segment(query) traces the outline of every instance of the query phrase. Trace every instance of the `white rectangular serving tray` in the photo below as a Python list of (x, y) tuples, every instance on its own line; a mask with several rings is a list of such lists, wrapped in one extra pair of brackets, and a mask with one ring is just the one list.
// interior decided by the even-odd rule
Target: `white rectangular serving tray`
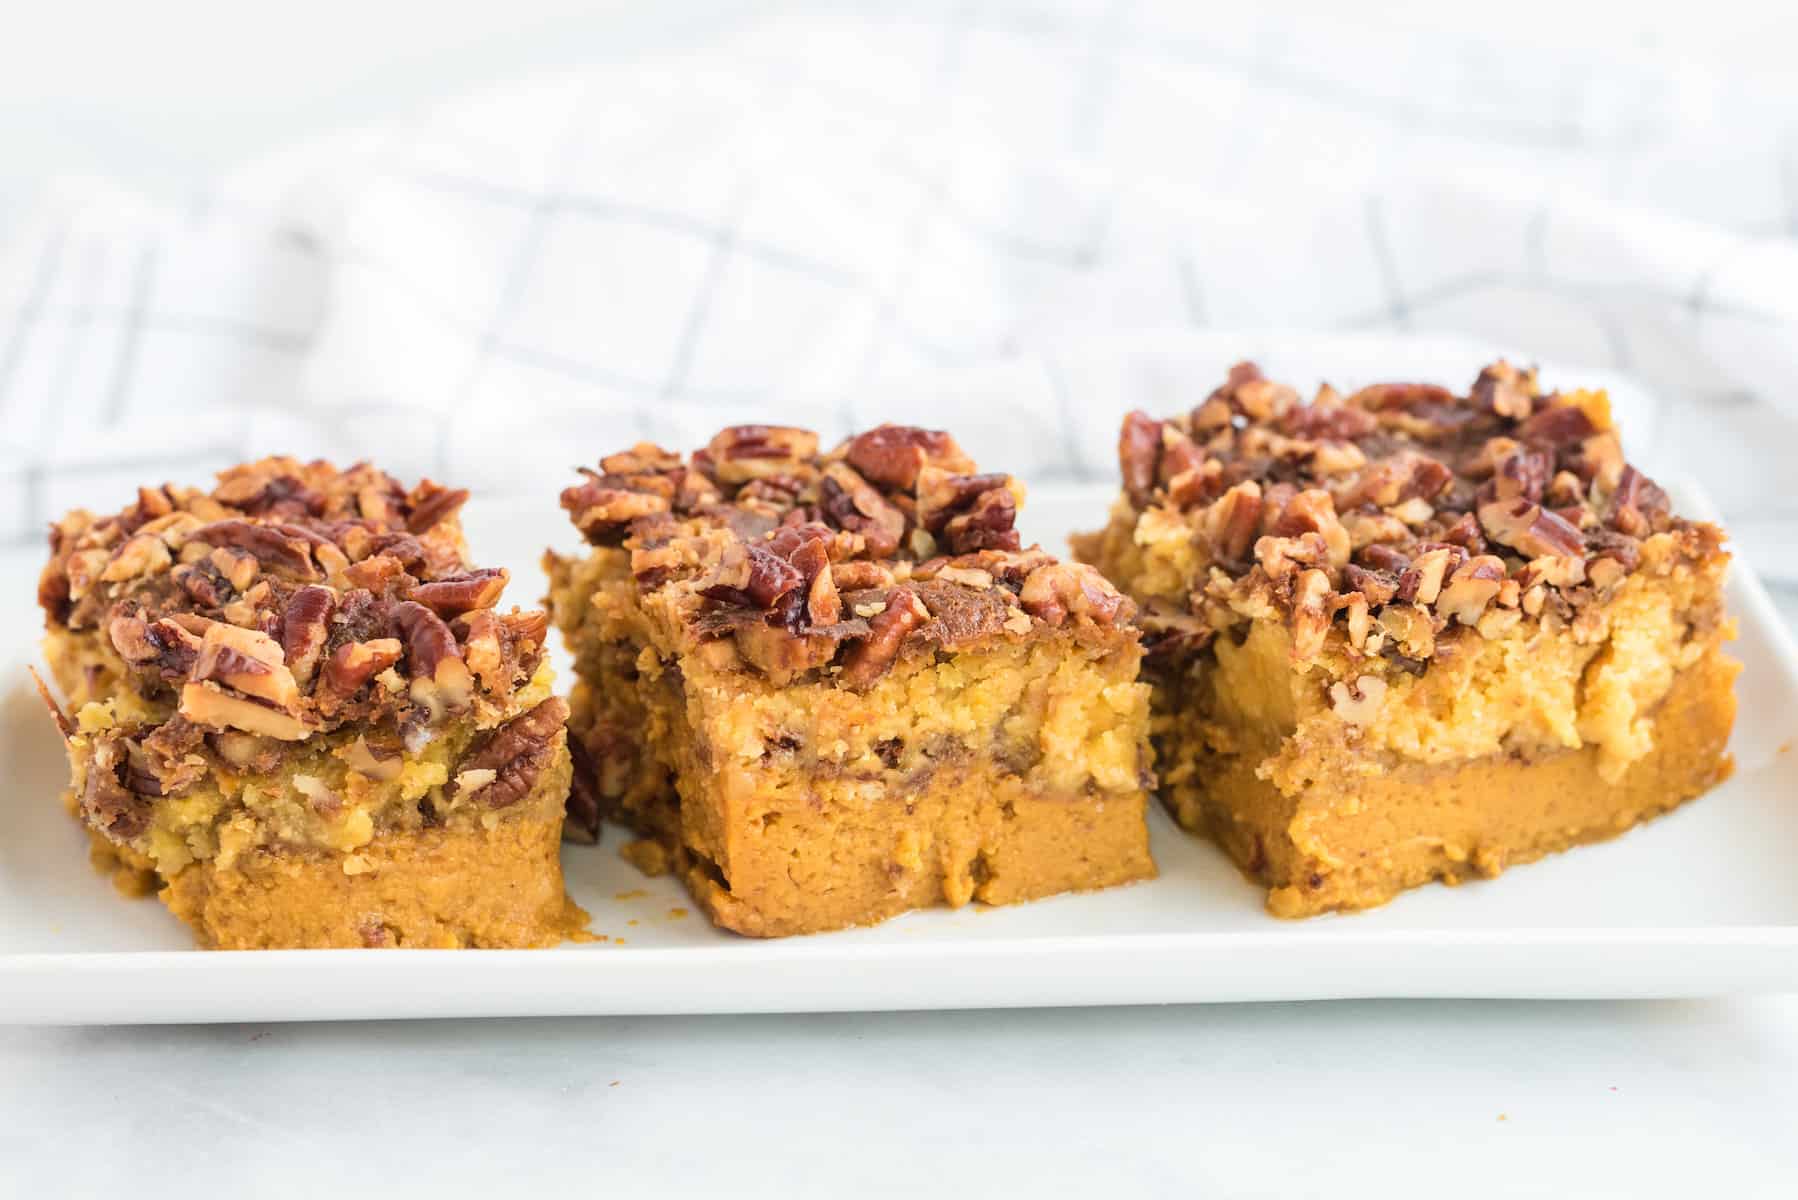
[[(1742, 662), (1736, 777), (1701, 800), (1616, 840), (1515, 869), (1495, 881), (1419, 889), (1374, 912), (1285, 923), (1264, 914), (1260, 894), (1215, 849), (1182, 833), (1157, 810), (1151, 815), (1157, 881), (1004, 909), (933, 910), (905, 915), (875, 928), (764, 943), (714, 931), (672, 881), (646, 879), (621, 860), (615, 828), (600, 847), (564, 847), (570, 890), (606, 941), (542, 951), (356, 951), (201, 952), (155, 900), (123, 900), (86, 863), (85, 838), (56, 801), (66, 771), (60, 746), (24, 672), (38, 652), (29, 633), (0, 650), (0, 726), (8, 793), (0, 814), (0, 1021), (57, 1023), (190, 1022), (422, 1017), (877, 1010), (1376, 997), (1645, 998), (1798, 991), (1798, 775), (1791, 750), (1798, 727), (1798, 654), (1758, 581), (1738, 561), (1729, 586)], [(484, 504), (469, 510), (470, 536), (483, 559), (511, 567), (515, 599), (536, 596), (541, 547), (572, 542), (551, 494), (539, 504)], [(1038, 487), (1027, 510), (1025, 535), (1059, 547), (1067, 531), (1101, 521), (1111, 487)], [(36, 631), (31, 591), (38, 553), (5, 555), (4, 629)], [(1685, 486), (1675, 496), (1683, 512), (1708, 514), (1704, 499)]]

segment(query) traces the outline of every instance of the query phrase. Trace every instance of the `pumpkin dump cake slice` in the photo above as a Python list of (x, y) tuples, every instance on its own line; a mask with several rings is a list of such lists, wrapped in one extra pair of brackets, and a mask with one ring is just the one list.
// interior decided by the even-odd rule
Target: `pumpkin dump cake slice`
[(408, 491), (376, 469), (268, 459), (224, 472), (212, 492), (170, 486), (140, 490), (135, 504), (110, 517), (74, 511), (51, 530), (52, 558), (40, 580), (48, 662), (71, 708), (56, 712), (72, 765), (71, 806), (93, 835), (97, 858), (159, 895), (207, 946), (223, 948), (358, 946), (528, 946), (555, 943), (580, 913), (565, 901), (557, 851), (570, 770), (561, 700), (553, 696), (543, 649), (546, 613), (496, 610), (507, 573), (469, 567), (456, 511), (467, 495), (426, 482)]
[(1342, 398), (1326, 386), (1309, 405), (1244, 363), (1193, 412), (1162, 421), (1131, 413), (1119, 438), (1124, 490), (1103, 530), (1075, 545), (1141, 605), (1164, 802), (1185, 828), (1211, 836), (1268, 892), (1268, 910), (1288, 918), (1377, 905), (1422, 882), (1489, 875), (1571, 845), (1611, 837), (1698, 795), (1728, 775), (1735, 665), (1719, 649), (1731, 634), (1720, 592), (1727, 560), (1720, 528), (1672, 515), (1663, 491), (1624, 461), (1603, 392), (1542, 393), (1534, 376), (1499, 362), (1481, 373), (1467, 396), (1416, 383), (1373, 386)]
[(578, 660), (570, 729), (593, 769), (597, 808), (641, 834), (625, 853), (647, 871), (674, 870), (718, 925), (770, 937), (876, 922), (907, 909), (976, 899), (996, 905), (1152, 876), (1145, 821), (1148, 688), (1137, 681), (1140, 648), (1128, 601), (1093, 570), (1020, 545), (1013, 525), (1023, 489), (1007, 475), (980, 473), (945, 433), (883, 425), (821, 455), (812, 432), (750, 425), (725, 430), (689, 458), (646, 445), (610, 457), (561, 498), (592, 550), (583, 559), (548, 555), (552, 614)]

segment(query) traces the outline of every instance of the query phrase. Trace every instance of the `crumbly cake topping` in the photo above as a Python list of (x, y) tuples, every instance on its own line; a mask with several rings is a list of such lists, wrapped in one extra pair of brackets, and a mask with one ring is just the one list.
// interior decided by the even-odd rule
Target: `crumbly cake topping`
[(640, 594), (673, 610), (686, 630), (705, 643), (733, 647), (741, 661), (780, 682), (809, 671), (829, 671), (853, 689), (870, 686), (909, 648), (962, 648), (991, 638), (1025, 637), (1049, 627), (1087, 634), (1129, 620), (1132, 605), (1094, 570), (1021, 545), (1015, 522), (1025, 489), (1009, 474), (982, 474), (947, 432), (884, 424), (821, 454), (816, 434), (797, 428), (753, 425), (725, 429), (688, 458), (646, 443), (607, 458), (560, 499), (589, 543), (627, 549)]
[(70, 514), (51, 529), (52, 559), (40, 577), (39, 598), (51, 630), (98, 635), (123, 661), (135, 691), (175, 703), (177, 720), (202, 731), (228, 731), (293, 743), (348, 724), (389, 724), (410, 739), (454, 713), (500, 714), (540, 663), (548, 616), (540, 611), (495, 611), (508, 573), (468, 566), (457, 514), (468, 493), (426, 481), (410, 489), (365, 463), (341, 471), (327, 463), (270, 458), (225, 471), (211, 492), (172, 486), (140, 489), (137, 501), (116, 515)]
[(1150, 606), (1142, 617), (1152, 652), (1199, 648), (1217, 632), (1274, 613), (1290, 622), (1297, 661), (1317, 657), (1333, 633), (1351, 656), (1380, 656), (1419, 671), (1445, 632), (1463, 626), (1495, 638), (1530, 620), (1579, 628), (1580, 613), (1613, 593), (1633, 572), (1719, 554), (1721, 530), (1672, 515), (1663, 489), (1624, 460), (1604, 392), (1543, 392), (1534, 373), (1500, 361), (1484, 369), (1465, 396), (1427, 383), (1378, 383), (1343, 397), (1326, 384), (1309, 403), (1244, 362), (1191, 413), (1160, 421), (1135, 411), (1123, 422), (1118, 455), (1138, 545), (1174, 538), (1191, 543), (1199, 565), (1184, 609)]

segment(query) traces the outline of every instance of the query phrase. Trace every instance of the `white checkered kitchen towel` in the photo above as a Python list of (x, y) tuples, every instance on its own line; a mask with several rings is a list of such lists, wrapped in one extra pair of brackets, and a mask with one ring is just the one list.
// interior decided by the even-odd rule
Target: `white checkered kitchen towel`
[(1642, 455), (1655, 470), (1697, 474), (1720, 501), (1746, 554), (1773, 576), (1798, 576), (1798, 80), (1781, 90), (1604, 53), (1548, 53), (1315, 23), (1283, 32), (1186, 4), (956, 3), (890, 18), (789, 19), (677, 54), (524, 84), (290, 150), (243, 168), (177, 214), (92, 190), (54, 193), (0, 259), (0, 538), (31, 539), (65, 505), (123, 499), (140, 479), (193, 479), (226, 462), (270, 450), (362, 457), (494, 491), (527, 489), (639, 436), (687, 446), (726, 422), (763, 418), (812, 425), (828, 435), (883, 417), (954, 426), (973, 452), (1032, 479), (1110, 475), (1111, 422), (1136, 404), (1169, 411), (1202, 395), (1211, 377), (1143, 382), (1114, 344), (1199, 345), (1207, 362), (1237, 343), (1279, 346), (1277, 331), (1464, 335), (1466, 379), (1489, 349), (1634, 374), (1668, 402)]

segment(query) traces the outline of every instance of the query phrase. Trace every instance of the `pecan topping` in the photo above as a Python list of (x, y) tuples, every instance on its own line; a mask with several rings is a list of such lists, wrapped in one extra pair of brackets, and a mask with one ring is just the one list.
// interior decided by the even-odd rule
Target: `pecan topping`
[(570, 513), (577, 528), (588, 540), (597, 544), (607, 544), (621, 537), (631, 522), (643, 517), (671, 511), (673, 503), (669, 497), (645, 491), (613, 485), (608, 477), (594, 477), (581, 484), (569, 487), (561, 493), (560, 504)]
[(477, 610), (491, 608), (497, 603), (509, 579), (507, 570), (489, 568), (441, 578), (414, 586), (408, 594), (409, 599), (424, 605), (440, 616), (447, 618)]
[(844, 661), (842, 677), (846, 685), (858, 691), (869, 687), (885, 674), (897, 656), (906, 636), (930, 620), (930, 613), (914, 590), (907, 587), (897, 587), (887, 595), (884, 609), (870, 620), (868, 637), (851, 649)]
[(486, 779), (469, 789), (490, 809), (500, 809), (520, 802), (534, 789), (541, 772), (554, 760), (556, 739), (560, 736), (568, 716), (568, 707), (560, 697), (551, 697), (482, 737), (463, 759), (455, 772), (459, 781), (483, 771)]
[(1444, 546), (1425, 551), (1406, 568), (1400, 577), (1395, 597), (1399, 601), (1414, 601), (1423, 605), (1433, 605), (1438, 598), (1444, 579), (1466, 554), (1458, 548)]
[[(467, 493), (425, 481), (409, 492), (390, 477), (362, 463), (342, 471), (328, 463), (271, 458), (223, 472), (211, 493), (177, 486), (140, 490), (133, 505), (112, 516), (70, 515), (52, 530), (52, 562), (40, 582), (40, 595), (54, 625), (99, 635), (98, 646), (124, 667), (126, 685), (158, 706), (175, 699), (179, 710), (219, 735), (294, 740), (353, 720), (413, 730), (446, 708), (473, 702), (473, 679), (442, 619), (485, 610), (496, 602), (506, 575), (468, 566), (453, 518)], [(541, 662), (542, 613), (533, 637), (510, 620), (489, 626), (492, 671), (483, 679), (483, 702), (501, 703)], [(403, 655), (381, 653), (382, 643), (398, 648), (410, 643), (419, 664), (410, 689), (393, 673), (380, 689), (365, 689), (368, 679), (395, 666)], [(178, 775), (158, 764), (154, 776), (165, 789)], [(143, 755), (133, 750), (129, 767), (146, 779)]]
[(1146, 505), (1157, 482), (1161, 456), (1163, 423), (1140, 411), (1133, 411), (1125, 417), (1120, 434), (1118, 452), (1124, 489), (1132, 504), (1140, 508)]
[(408, 600), (393, 607), (392, 619), (406, 648), (407, 666), (414, 700), (430, 709), (435, 718), (446, 710), (466, 707), (472, 691), (472, 678), (453, 634), (440, 617), (421, 604)]
[(281, 646), (287, 665), (296, 681), (302, 684), (310, 682), (327, 639), (329, 620), (336, 607), (336, 593), (330, 588), (308, 584), (292, 594), (282, 615)]
[(744, 483), (753, 479), (788, 474), (795, 465), (817, 455), (817, 436), (809, 431), (790, 427), (758, 425), (743, 425), (723, 430), (711, 440), (708, 451), (719, 481), (726, 483)]
[[(1541, 395), (1534, 372), (1498, 362), (1482, 371), (1464, 397), (1432, 383), (1375, 384), (1344, 399), (1327, 386), (1307, 405), (1270, 385), (1252, 364), (1239, 364), (1197, 410), (1160, 421), (1140, 412), (1124, 418), (1118, 454), (1125, 497), (1136, 513), (1135, 544), (1177, 546), (1189, 534), (1186, 610), (1205, 627), (1284, 615), (1301, 657), (1325, 646), (1327, 628), (1341, 620), (1349, 653), (1384, 657), (1400, 669), (1422, 671), (1445, 624), (1470, 627), (1484, 638), (1506, 637), (1525, 619), (1570, 621), (1639, 565), (1642, 540), (1672, 531), (1682, 535), (1673, 552), (1688, 560), (1716, 551), (1716, 533), (1672, 516), (1664, 493), (1625, 462), (1603, 392)], [(1111, 559), (1110, 534), (1089, 544)]]
[(1535, 388), (1533, 375), (1521, 372), (1502, 360), (1483, 369), (1473, 384), (1470, 397), (1474, 404), (1504, 418), (1524, 421), (1533, 411)]
[(820, 507), (825, 517), (840, 528), (861, 534), (865, 541), (867, 553), (873, 558), (888, 558), (898, 549), (906, 529), (906, 515), (852, 469), (840, 463), (826, 466), (820, 486)]
[(235, 696), (219, 689), (214, 683), (190, 682), (182, 687), (179, 714), (196, 724), (216, 729), (236, 729), (285, 741), (304, 740), (312, 732), (304, 723), (292, 715), (245, 697)]
[(411, 508), (406, 524), (407, 531), (413, 534), (425, 534), (454, 515), (470, 497), (467, 489), (449, 489), (425, 480), (409, 497)]
[(1448, 583), (1441, 591), (1435, 605), (1437, 613), (1445, 620), (1470, 625), (1477, 624), (1486, 607), (1499, 593), (1507, 577), (1503, 561), (1491, 556), (1479, 556), (1469, 560), (1458, 568)]
[(201, 640), (198, 656), (189, 678), (196, 682), (211, 680), (242, 694), (264, 700), (282, 709), (291, 709), (299, 696), (296, 681), (286, 665), (280, 645), (265, 633), (217, 621), (207, 629)]
[(127, 539), (100, 573), (100, 579), (108, 583), (152, 575), (168, 569), (172, 561), (168, 546), (161, 538), (151, 534), (140, 534)]
[(1536, 413), (1518, 427), (1517, 434), (1522, 441), (1558, 448), (1587, 437), (1598, 431), (1583, 408), (1571, 405), (1551, 405)]
[(398, 663), (403, 653), (402, 642), (393, 638), (381, 638), (363, 642), (350, 642), (339, 646), (327, 660), (321, 673), (319, 695), (321, 706), (334, 707), (353, 696), (374, 676)]
[(1263, 503), (1261, 487), (1251, 480), (1233, 486), (1206, 511), (1201, 527), (1217, 560), (1226, 563), (1241, 563), (1254, 544), (1261, 525)]
[(1492, 501), (1479, 507), (1479, 522), (1490, 539), (1532, 558), (1545, 555), (1577, 555), (1583, 551), (1584, 541), (1579, 529), (1558, 514), (1526, 499)]
[(1639, 538), (1652, 532), (1658, 519), (1665, 517), (1670, 508), (1667, 494), (1651, 480), (1631, 466), (1625, 466), (1605, 514), (1606, 523), (1622, 534)]
[(1303, 571), (1299, 576), (1294, 590), (1292, 631), (1293, 641), (1291, 654), (1294, 661), (1306, 661), (1316, 656), (1323, 648), (1330, 625), (1332, 592), (1328, 576), (1321, 570), (1313, 568)]
[(266, 569), (284, 573), (305, 580), (318, 579), (318, 572), (311, 555), (313, 539), (305, 530), (289, 525), (267, 525), (234, 519), (214, 522), (194, 530), (189, 539), (214, 546), (238, 549), (252, 556)]
[(766, 611), (774, 609), (779, 601), (804, 583), (801, 571), (762, 544), (736, 544), (726, 554), (713, 581), (701, 589), (701, 594), (711, 599)]
[(963, 554), (982, 549), (1018, 550), (1021, 544), (1014, 527), (1017, 510), (1014, 479), (1005, 474), (956, 475), (929, 466), (921, 471), (918, 478), (918, 523), (953, 554)]
[(910, 426), (881, 425), (850, 440), (844, 450), (845, 460), (864, 478), (883, 487), (905, 490), (912, 490), (923, 467), (930, 466), (953, 472), (971, 472), (974, 466), (949, 434)]
[(1019, 603), (1025, 611), (1052, 626), (1059, 626), (1070, 616), (1085, 618), (1099, 624), (1109, 624), (1119, 619), (1128, 603), (1120, 593), (1094, 569), (1084, 564), (1053, 562), (1033, 570), (1019, 591)]

